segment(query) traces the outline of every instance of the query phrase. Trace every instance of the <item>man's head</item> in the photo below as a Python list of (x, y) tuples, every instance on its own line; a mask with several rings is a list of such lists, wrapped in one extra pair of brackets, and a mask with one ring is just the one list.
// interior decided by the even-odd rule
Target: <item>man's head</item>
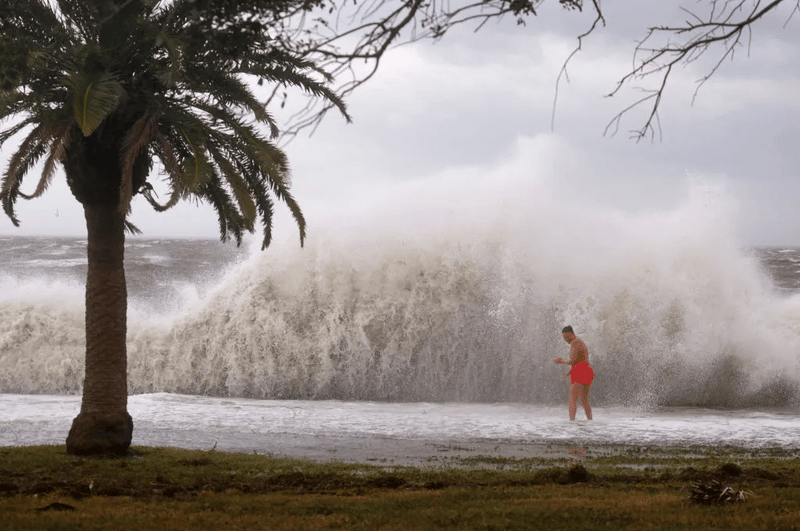
[(569, 324), (562, 329), (562, 336), (567, 343), (571, 343), (571, 341), (575, 339), (575, 335), (573, 329)]

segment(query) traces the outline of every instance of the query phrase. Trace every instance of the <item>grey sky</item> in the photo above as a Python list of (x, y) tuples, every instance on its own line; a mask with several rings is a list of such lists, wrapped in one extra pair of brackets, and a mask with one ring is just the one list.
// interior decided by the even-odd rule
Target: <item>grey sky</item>
[[(793, 5), (769, 15), (753, 28), (751, 49), (742, 48), (703, 86), (692, 105), (695, 84), (722, 51), (710, 49), (706, 58), (674, 72), (660, 114), (663, 140), (633, 142), (626, 133), (643, 125), (645, 107), (624, 117), (617, 136), (602, 136), (607, 123), (640, 94), (629, 86), (612, 98), (605, 97), (631, 66), (635, 41), (644, 37), (647, 26), (682, 21), (687, 17), (678, 7), (703, 8), (695, 2), (623, 0), (603, 4), (608, 25), (586, 39), (582, 50), (569, 65), (570, 83), (561, 82), (553, 133), (550, 128), (555, 85), (559, 70), (576, 43), (575, 37), (591, 24), (590, 15), (563, 11), (550, 1), (526, 27), (517, 27), (512, 19), (488, 24), (476, 35), (467, 26), (435, 44), (426, 41), (392, 50), (378, 74), (347, 101), (355, 123), (350, 125), (332, 113), (311, 138), (301, 135), (287, 147), (293, 170), (294, 193), (309, 218), (312, 239), (318, 211), (331, 212), (407, 182), (429, 183), (432, 188), (446, 175), (462, 174), (490, 180), (515, 160), (523, 165), (531, 145), (548, 146), (536, 155), (534, 173), (547, 166), (554, 195), (594, 205), (612, 212), (670, 211), (684, 200), (693, 184), (711, 182), (737, 206), (736, 222), (742, 245), (800, 245), (800, 38), (800, 14), (783, 27)], [(84, 234), (81, 209), (67, 190), (62, 177), (40, 200), (17, 203), (22, 227), (16, 230), (4, 215), (0, 220), (0, 234)], [(149, 236), (217, 237), (216, 215), (207, 206), (183, 205), (168, 213), (156, 214), (140, 199), (136, 199), (132, 219)], [(278, 228), (297, 235), (288, 217), (281, 214)], [(3, 170), (10, 149), (2, 152)]]

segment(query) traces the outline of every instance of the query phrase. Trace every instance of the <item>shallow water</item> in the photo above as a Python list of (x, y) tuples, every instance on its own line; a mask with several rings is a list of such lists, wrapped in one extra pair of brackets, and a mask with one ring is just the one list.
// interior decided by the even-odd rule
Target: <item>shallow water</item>
[[(129, 409), (135, 424), (133, 446), (168, 446), (194, 449), (251, 452), (280, 456), (358, 462), (381, 460), (413, 465), (461, 450), (513, 457), (540, 456), (543, 445), (605, 446), (610, 445), (663, 447), (710, 446), (735, 446), (749, 449), (796, 448), (800, 435), (800, 420), (796, 411), (775, 409), (767, 411), (677, 408), (638, 412), (627, 408), (599, 407), (594, 409), (595, 420), (588, 422), (580, 409), (575, 422), (568, 422), (566, 407), (547, 407), (523, 404), (397, 403), (370, 402), (232, 399), (160, 393), (130, 396)], [(0, 446), (62, 444), (81, 403), (79, 396), (23, 395), (0, 395)]]

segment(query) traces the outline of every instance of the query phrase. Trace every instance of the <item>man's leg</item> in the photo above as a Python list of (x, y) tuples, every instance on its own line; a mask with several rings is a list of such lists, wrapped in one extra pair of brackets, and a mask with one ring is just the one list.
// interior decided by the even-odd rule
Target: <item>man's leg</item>
[(574, 383), (570, 383), (569, 392), (569, 419), (574, 422), (577, 408), (577, 401), (579, 392), (578, 388), (580, 384)]
[(583, 407), (586, 413), (587, 419), (592, 420), (592, 412), (589, 399), (589, 395), (590, 385), (580, 384), (576, 384), (576, 386), (580, 386), (580, 400)]

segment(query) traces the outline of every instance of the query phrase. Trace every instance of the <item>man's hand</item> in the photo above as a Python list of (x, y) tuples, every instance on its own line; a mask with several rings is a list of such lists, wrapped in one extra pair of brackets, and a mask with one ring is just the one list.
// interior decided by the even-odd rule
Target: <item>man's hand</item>
[(560, 357), (556, 358), (553, 361), (558, 364), (565, 364), (566, 362)]

